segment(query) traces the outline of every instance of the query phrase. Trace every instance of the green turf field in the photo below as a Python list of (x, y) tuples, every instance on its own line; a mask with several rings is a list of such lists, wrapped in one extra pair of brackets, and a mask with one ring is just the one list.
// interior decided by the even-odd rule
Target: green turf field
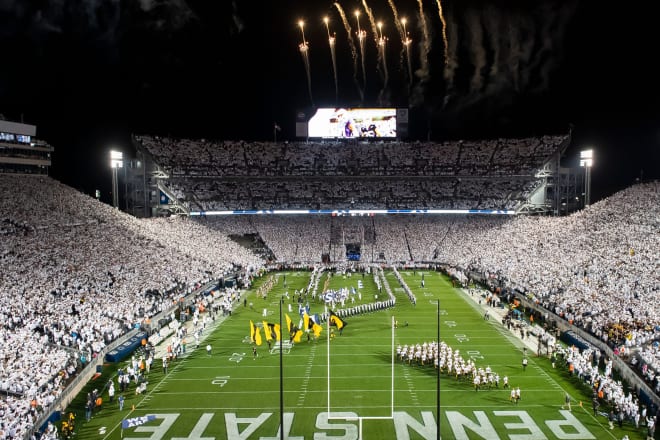
[[(552, 369), (549, 360), (532, 356), (526, 371), (521, 370), (522, 345), (496, 320), (485, 321), (476, 305), (437, 272), (401, 272), (418, 299), (414, 307), (390, 271), (386, 275), (398, 301), (395, 308), (345, 318), (346, 328), (328, 343), (326, 325), (319, 340), (307, 342), (305, 337), (286, 354), (269, 354), (265, 341), (253, 358), (249, 322), (261, 322), (264, 308), (269, 322), (279, 321), (280, 299), (288, 290), (290, 300), (284, 301), (283, 312), (298, 322), (297, 305), (293, 303), (293, 313), (288, 313), (288, 303), (294, 301), (293, 292), (309, 284), (309, 272), (278, 273), (267, 298), (258, 298), (252, 289), (247, 295), (248, 306), (237, 305), (233, 313), (206, 339), (214, 348), (210, 357), (202, 348), (175, 362), (164, 376), (157, 361), (150, 375), (147, 395), (137, 396), (128, 392), (124, 410), (120, 413), (115, 403), (106, 405), (84, 424), (84, 393), (69, 408), (78, 414), (76, 431), (79, 438), (204, 440), (221, 439), (279, 439), (283, 425), (285, 439), (437, 439), (437, 402), (440, 406), (440, 436), (445, 439), (620, 439), (627, 433), (631, 440), (646, 438), (628, 423), (610, 430), (603, 415), (594, 417), (588, 391), (561, 369)], [(431, 366), (409, 365), (393, 357), (392, 346), (436, 341), (439, 328), (440, 340), (502, 376), (508, 376), (510, 385), (520, 387), (522, 397), (518, 405), (509, 401), (509, 389), (475, 390), (471, 383), (443, 374), (437, 387), (438, 371)], [(356, 286), (362, 280), (361, 299), (345, 307), (374, 301), (379, 292), (370, 274), (322, 276), (318, 289)], [(122, 430), (121, 419), (155, 414), (156, 419), (141, 426)], [(572, 412), (562, 410), (563, 397), (567, 390), (575, 400)], [(96, 387), (108, 380), (116, 366), (107, 366)], [(323, 302), (310, 300), (311, 313), (323, 313)], [(400, 325), (392, 331), (392, 315)], [(423, 273), (426, 287), (420, 286)]]

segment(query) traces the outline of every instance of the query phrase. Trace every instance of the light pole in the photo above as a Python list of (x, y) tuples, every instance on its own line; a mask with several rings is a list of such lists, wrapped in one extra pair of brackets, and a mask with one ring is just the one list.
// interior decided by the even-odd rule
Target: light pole
[(591, 168), (593, 164), (593, 149), (585, 150), (580, 152), (580, 166), (585, 168), (585, 174), (584, 183), (585, 191), (584, 206), (590, 206), (591, 182)]
[(118, 209), (118, 186), (117, 169), (123, 167), (123, 153), (118, 151), (112, 150), (110, 153), (110, 161), (112, 172), (112, 194), (113, 206)]

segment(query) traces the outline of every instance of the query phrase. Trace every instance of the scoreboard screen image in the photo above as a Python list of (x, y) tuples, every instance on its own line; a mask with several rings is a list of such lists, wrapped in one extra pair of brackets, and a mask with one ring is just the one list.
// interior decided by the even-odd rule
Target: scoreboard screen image
[(395, 108), (319, 108), (308, 122), (308, 138), (374, 138), (397, 139), (397, 113)]

